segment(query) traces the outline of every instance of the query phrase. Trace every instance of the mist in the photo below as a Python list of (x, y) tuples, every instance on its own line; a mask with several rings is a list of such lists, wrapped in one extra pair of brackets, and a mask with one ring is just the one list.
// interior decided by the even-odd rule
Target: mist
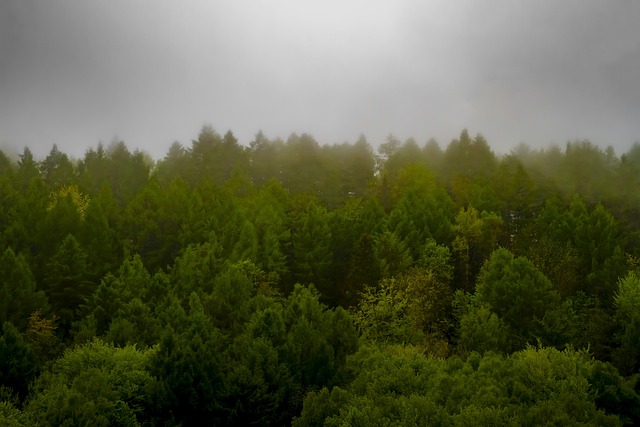
[(640, 87), (635, 78), (640, 68), (640, 2), (591, 0), (557, 2), (489, 0), (480, 4), (470, 1), (328, 1), (320, 2), (284, 0), (271, 2), (231, 1), (79, 1), (7, 0), (0, 5), (0, 143), (19, 152), (25, 145), (41, 156), (55, 144), (62, 150), (80, 156), (89, 147), (119, 139), (160, 159), (174, 140), (188, 145), (205, 123), (222, 132), (232, 130), (242, 144), (247, 144), (260, 129), (270, 138), (286, 137), (293, 132), (310, 134), (323, 144), (353, 142), (363, 133), (375, 147), (392, 134), (402, 140), (412, 137), (421, 143), (433, 137), (444, 146), (464, 128), (484, 135), (497, 152), (506, 152), (521, 142), (540, 147), (582, 138), (623, 152), (640, 138)]

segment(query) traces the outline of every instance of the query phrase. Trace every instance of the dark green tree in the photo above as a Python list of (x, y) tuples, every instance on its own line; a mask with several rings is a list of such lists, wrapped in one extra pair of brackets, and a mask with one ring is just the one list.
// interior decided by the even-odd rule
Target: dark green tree
[(301, 211), (295, 212), (292, 221), (292, 227), (291, 244), (293, 255), (290, 266), (295, 281), (302, 284), (314, 284), (323, 296), (334, 304), (336, 300), (336, 290), (332, 288), (330, 281), (333, 256), (331, 245), (332, 234), (329, 224), (329, 216), (325, 208), (311, 201)]
[(614, 297), (615, 319), (618, 325), (619, 329), (617, 340), (621, 346), (614, 353), (614, 359), (617, 365), (624, 375), (630, 375), (636, 372), (640, 366), (640, 276), (635, 272), (631, 272), (619, 280), (617, 292)]
[(55, 254), (47, 263), (45, 267), (45, 288), (53, 311), (60, 319), (61, 332), (66, 335), (72, 322), (77, 319), (77, 311), (80, 307), (92, 293), (95, 285), (88, 280), (89, 274), (86, 262), (86, 255), (77, 241), (72, 235), (68, 235), (63, 241)]
[(121, 227), (122, 216), (120, 207), (112, 192), (109, 182), (104, 180), (101, 189), (91, 200), (86, 209), (84, 219), (81, 223), (78, 239), (87, 254), (87, 263), (92, 279), (98, 282), (107, 272), (112, 271), (120, 264), (123, 256), (124, 242), (121, 241), (122, 232)]
[(36, 289), (36, 283), (29, 266), (22, 254), (16, 255), (11, 248), (7, 248), (0, 258), (0, 323), (10, 322), (20, 330), (24, 331), (26, 329), (29, 315), (35, 311), (45, 309), (47, 302), (45, 294), (41, 291)]
[(149, 422), (152, 405), (152, 393), (154, 380), (149, 371), (150, 359), (154, 356), (155, 350), (141, 351), (132, 346), (117, 348), (96, 340), (88, 344), (66, 351), (63, 357), (56, 361), (51, 371), (39, 377), (33, 388), (32, 395), (25, 409), (25, 414), (30, 424), (55, 425), (86, 425), (99, 426), (122, 425), (137, 425)]
[(522, 257), (516, 257), (506, 249), (501, 248), (495, 251), (481, 270), (475, 292), (475, 297), (480, 304), (485, 303), (525, 339), (535, 335), (536, 327), (536, 322), (544, 317), (546, 311), (558, 303), (558, 296), (551, 283), (530, 261)]
[(228, 414), (223, 410), (221, 398), (225, 391), (223, 380), (224, 354), (229, 342), (212, 323), (195, 297), (191, 306), (187, 326), (184, 330), (176, 331), (171, 328), (165, 330), (159, 346), (151, 360), (150, 373), (159, 380), (158, 396), (154, 396), (158, 407), (158, 419), (166, 423), (181, 424), (196, 424), (206, 420), (212, 424), (221, 425), (227, 424)]
[(22, 398), (26, 397), (29, 385), (36, 376), (38, 363), (35, 355), (13, 324), (9, 322), (3, 322), (0, 338), (0, 386), (10, 388)]
[(39, 165), (41, 176), (42, 178), (49, 188), (56, 189), (63, 186), (72, 184), (75, 180), (75, 172), (74, 167), (67, 155), (59, 151), (55, 143), (47, 156)]
[(25, 147), (22, 154), (18, 156), (20, 157), (15, 177), (18, 188), (22, 191), (26, 191), (34, 180), (41, 180), (40, 174), (37, 162), (35, 160), (31, 151), (28, 147)]

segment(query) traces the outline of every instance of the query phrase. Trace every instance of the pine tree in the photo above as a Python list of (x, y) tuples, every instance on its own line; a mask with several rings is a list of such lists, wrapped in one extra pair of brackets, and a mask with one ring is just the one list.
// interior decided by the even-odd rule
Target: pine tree
[(89, 276), (86, 261), (86, 255), (73, 235), (68, 235), (63, 241), (58, 250), (45, 266), (45, 278), (46, 290), (54, 313), (59, 316), (63, 334), (67, 333), (71, 324), (77, 317), (77, 310), (92, 293), (94, 285), (88, 281)]

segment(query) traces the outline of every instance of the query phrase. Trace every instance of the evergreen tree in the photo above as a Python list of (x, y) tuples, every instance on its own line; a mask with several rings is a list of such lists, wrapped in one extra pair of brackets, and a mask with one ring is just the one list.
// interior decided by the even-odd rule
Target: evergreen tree
[(75, 172), (74, 167), (67, 155), (59, 151), (55, 143), (45, 159), (39, 164), (41, 177), (49, 188), (53, 189), (72, 184), (75, 179)]
[(485, 303), (520, 334), (525, 340), (530, 336), (535, 336), (536, 330), (536, 322), (544, 317), (546, 311), (558, 303), (558, 297), (550, 281), (525, 258), (521, 257), (516, 257), (506, 249), (498, 249), (491, 256), (487, 263), (482, 267), (474, 295), (479, 303)]
[(310, 202), (293, 220), (293, 226), (291, 238), (293, 257), (290, 267), (295, 281), (302, 284), (313, 284), (320, 290), (321, 294), (334, 304), (336, 300), (336, 291), (330, 282), (333, 254), (331, 250), (331, 232), (328, 221), (328, 215), (326, 209), (318, 205), (314, 202)]
[(77, 241), (72, 235), (68, 235), (63, 241), (55, 254), (47, 263), (45, 269), (45, 281), (46, 289), (53, 311), (60, 319), (63, 334), (68, 333), (68, 329), (73, 321), (77, 319), (77, 310), (86, 300), (94, 290), (94, 285), (88, 280), (89, 276), (86, 261), (86, 255)]
[(30, 382), (35, 378), (37, 371), (37, 360), (33, 352), (13, 324), (9, 322), (3, 322), (0, 337), (0, 386), (10, 388), (22, 398), (26, 396)]
[(20, 330), (25, 330), (27, 325), (29, 315), (35, 311), (44, 309), (47, 303), (46, 297), (42, 291), (36, 290), (36, 283), (32, 274), (29, 266), (22, 254), (16, 255), (11, 248), (7, 248), (0, 258), (0, 323), (10, 322)]

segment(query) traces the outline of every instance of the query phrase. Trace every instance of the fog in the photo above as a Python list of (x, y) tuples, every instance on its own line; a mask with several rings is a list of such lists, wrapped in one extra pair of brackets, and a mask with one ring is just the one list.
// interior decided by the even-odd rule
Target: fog
[(521, 142), (534, 146), (561, 145), (573, 139), (587, 139), (600, 146), (612, 146), (620, 153), (640, 139), (640, 1), (573, 0), (475, 1), (280, 0), (268, 1), (230, 0), (207, 1), (113, 0), (5, 0), (0, 3), (0, 144), (20, 150), (27, 144), (36, 154), (45, 155), (54, 143), (65, 152), (80, 156), (88, 147), (118, 139), (148, 152), (160, 159), (174, 140), (188, 146), (205, 123), (222, 133), (230, 129), (246, 145), (259, 129), (272, 139), (306, 131), (323, 144), (354, 142), (362, 132), (374, 146), (384, 141), (390, 132), (401, 140), (411, 137), (422, 143), (433, 136), (443, 147), (465, 127), (473, 134), (482, 133), (495, 150), (506, 152)]

